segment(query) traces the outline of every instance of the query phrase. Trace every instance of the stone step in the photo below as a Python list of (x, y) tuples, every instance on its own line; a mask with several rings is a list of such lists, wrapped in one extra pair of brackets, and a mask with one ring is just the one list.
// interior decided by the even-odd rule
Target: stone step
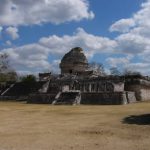
[(53, 103), (54, 105), (58, 105), (69, 104), (69, 105), (80, 104), (81, 98), (81, 93), (78, 91), (73, 91), (69, 92), (63, 92), (59, 93), (59, 97), (58, 94)]

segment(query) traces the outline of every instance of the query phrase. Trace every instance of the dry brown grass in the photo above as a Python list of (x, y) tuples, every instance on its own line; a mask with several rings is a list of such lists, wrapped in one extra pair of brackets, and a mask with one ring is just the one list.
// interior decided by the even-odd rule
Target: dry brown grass
[(0, 150), (73, 150), (138, 150), (150, 150), (150, 124), (144, 125), (140, 125), (136, 122), (131, 122), (134, 124), (123, 123), (124, 118), (133, 115), (150, 114), (150, 102), (133, 104), (121, 106), (61, 106), (39, 105), (34, 105), (16, 102), (0, 102)]

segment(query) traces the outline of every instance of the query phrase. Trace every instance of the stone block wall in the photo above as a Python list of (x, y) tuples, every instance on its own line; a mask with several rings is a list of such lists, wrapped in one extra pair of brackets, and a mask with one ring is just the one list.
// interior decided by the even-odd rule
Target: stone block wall
[(0, 96), (0, 101), (12, 101), (13, 99), (13, 101), (18, 99), (20, 97), (14, 96)]
[(123, 92), (124, 90), (124, 82), (120, 82), (118, 83), (113, 83), (114, 88), (114, 92)]
[(133, 103), (137, 101), (135, 96), (135, 92), (126, 92), (126, 96), (128, 104), (129, 103)]
[(60, 95), (55, 96), (58, 98), (55, 98), (55, 102), (54, 100), (53, 104), (58, 105), (66, 104), (71, 105), (76, 105), (80, 104), (81, 99), (81, 95), (80, 91), (71, 91), (67, 92), (63, 92), (57, 93)]
[(36, 93), (38, 94), (30, 94), (28, 98), (27, 103), (44, 104), (52, 104), (53, 100), (54, 101), (56, 94), (40, 94)]
[(145, 88), (141, 88), (143, 89), (140, 89), (140, 96), (142, 101), (145, 101), (150, 100), (150, 89)]
[(134, 85), (135, 84), (126, 86), (125, 90), (131, 91), (135, 92), (135, 96), (137, 101), (143, 101), (150, 100), (150, 88), (142, 86), (143, 85), (138, 84)]
[(135, 96), (137, 101), (143, 101), (150, 100), (150, 82), (149, 78), (143, 77), (136, 77), (132, 76), (134, 77), (127, 78), (125, 84), (125, 90), (127, 91), (131, 91), (135, 92)]
[(119, 105), (123, 104), (132, 103), (136, 102), (135, 93), (133, 92), (104, 92), (100, 93), (82, 93), (81, 96), (81, 104), (96, 104), (94, 105), (98, 104), (111, 105)]
[(142, 101), (141, 92), (141, 86), (139, 85), (129, 84), (131, 85), (126, 85), (125, 88), (126, 91), (131, 91), (135, 92), (135, 96), (137, 101)]
[(126, 92), (102, 92), (100, 93), (82, 93), (81, 96), (81, 104), (87, 104), (92, 105), (90, 104), (97, 105), (95, 104), (111, 105), (116, 105), (127, 104), (128, 102), (126, 95)]

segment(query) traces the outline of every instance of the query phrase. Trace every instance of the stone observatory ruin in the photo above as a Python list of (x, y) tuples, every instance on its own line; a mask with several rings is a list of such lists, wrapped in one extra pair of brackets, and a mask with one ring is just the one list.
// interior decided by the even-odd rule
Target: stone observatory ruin
[(81, 49), (83, 48), (77, 47), (73, 49), (66, 54), (64, 56), (62, 59), (60, 64), (61, 74), (74, 74), (81, 73), (85, 72), (88, 68), (88, 62), (86, 56), (85, 57), (83, 50)]
[(45, 74), (39, 74), (40, 79), (30, 90), (21, 83), (17, 83), (10, 85), (7, 89), (3, 91), (0, 98), (3, 99), (12, 98), (16, 99), (20, 99), (25, 96), (28, 103), (43, 103), (56, 105), (65, 104), (73, 105), (82, 104), (90, 104), (97, 105), (102, 104), (107, 105), (115, 105), (133, 103), (133, 102), (150, 100), (150, 78), (145, 76), (137, 75), (116, 76), (99, 74), (92, 70), (89, 70), (88, 65), (88, 61), (86, 57), (82, 48), (78, 47), (72, 49), (67, 53), (63, 57), (60, 64), (61, 74), (55, 75), (49, 74), (51, 73)]

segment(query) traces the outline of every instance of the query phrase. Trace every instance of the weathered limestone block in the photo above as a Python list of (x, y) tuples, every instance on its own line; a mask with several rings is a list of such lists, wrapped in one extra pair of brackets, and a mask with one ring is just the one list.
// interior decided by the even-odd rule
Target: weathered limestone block
[(62, 92), (58, 93), (58, 96), (56, 96), (54, 101), (53, 102), (54, 105), (61, 105), (65, 104), (70, 105), (76, 105), (80, 104), (81, 99), (81, 95), (80, 91), (71, 91), (67, 92)]
[(124, 82), (120, 82), (118, 83), (113, 83), (114, 87), (114, 92), (123, 92), (124, 90)]
[(84, 92), (86, 93), (81, 93), (81, 104), (86, 104), (101, 105), (99, 104), (108, 105), (115, 105), (126, 104), (128, 103), (127, 99), (126, 94), (125, 92), (102, 92), (98, 93), (94, 92), (96, 93)]
[(150, 100), (150, 81), (142, 78), (142, 77), (140, 78), (136, 78), (128, 79), (125, 84), (125, 90), (127, 91), (131, 91), (135, 92), (135, 96), (137, 101), (143, 101)]
[(75, 74), (79, 72), (84, 72), (86, 69), (87, 71), (88, 63), (87, 59), (83, 52), (82, 48), (78, 47), (77, 47), (75, 48), (74, 48), (66, 54), (64, 56), (61, 61), (60, 66), (61, 70), (61, 74)]
[(136, 102), (135, 92), (126, 92), (127, 103), (132, 103)]
[(140, 90), (140, 96), (142, 101), (145, 101), (150, 100), (150, 89), (144, 88), (146, 89), (143, 88), (141, 89)]
[(45, 94), (41, 94), (38, 93), (34, 94), (30, 94), (28, 98), (27, 103), (31, 103), (44, 104), (52, 104), (53, 100), (54, 101), (56, 94), (47, 94), (49, 93)]

